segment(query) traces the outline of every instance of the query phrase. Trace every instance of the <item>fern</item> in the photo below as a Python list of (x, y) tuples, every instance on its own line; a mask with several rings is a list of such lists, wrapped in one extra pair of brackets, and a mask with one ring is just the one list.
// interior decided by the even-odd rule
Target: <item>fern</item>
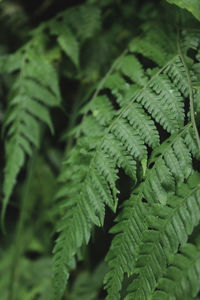
[[(92, 37), (101, 27), (101, 18), (100, 14), (101, 12), (98, 6), (92, 5), (86, 5), (82, 6), (76, 7), (63, 12), (58, 15), (52, 20), (46, 26), (50, 28), (50, 33), (58, 36), (57, 40), (59, 44), (64, 51), (69, 57), (75, 65), (77, 67), (79, 67), (80, 61), (80, 47), (79, 43), (81, 43), (85, 40)], [(76, 22), (77, 19), (80, 22)]]
[(104, 280), (108, 295), (107, 299), (120, 299), (120, 291), (122, 287), (123, 278), (125, 273), (131, 275), (133, 267), (133, 261), (135, 260), (136, 252), (133, 250), (136, 249), (141, 238), (141, 235), (147, 227), (147, 225), (145, 222), (145, 217), (148, 212), (148, 210), (142, 202), (142, 194), (141, 193), (137, 194), (133, 194), (130, 199), (125, 202), (122, 207), (122, 212), (116, 219), (117, 224), (110, 230), (111, 233), (116, 235), (113, 240), (110, 248), (108, 253), (106, 257), (106, 261), (108, 262), (110, 269), (106, 275)]
[[(189, 234), (190, 235), (199, 221), (197, 212), (199, 209), (199, 205), (198, 201), (199, 197), (199, 183), (199, 176), (195, 179), (194, 175), (193, 175), (186, 186), (184, 184), (179, 187), (180, 191), (184, 190), (184, 196), (180, 195), (181, 196), (173, 196), (167, 201), (166, 206), (159, 205), (154, 205), (152, 208), (152, 215), (148, 216), (147, 220), (150, 230), (144, 232), (141, 240), (142, 242), (139, 249), (135, 267), (136, 278), (130, 286), (128, 290), (132, 292), (125, 299), (131, 299), (134, 297), (143, 299), (147, 299), (155, 287), (155, 284), (158, 279), (162, 275), (167, 263), (166, 258), (177, 252), (179, 244), (185, 245)], [(177, 195), (181, 192), (177, 191)]]
[[(60, 98), (57, 75), (55, 71), (45, 57), (35, 49), (35, 46), (30, 43), (23, 50), (23, 54), (21, 58), (20, 71), (10, 94), (9, 106), (4, 123), (4, 131), (7, 137), (6, 150), (7, 162), (5, 168), (5, 179), (3, 188), (4, 194), (4, 199), (3, 203), (2, 216), (4, 216), (7, 204), (15, 184), (17, 175), (24, 164), (26, 155), (31, 156), (32, 154), (32, 146), (38, 148), (40, 143), (40, 129), (38, 119), (47, 125), (53, 133), (53, 125), (49, 113), (49, 107), (59, 106)], [(49, 85), (53, 78), (53, 84)], [(18, 58), (18, 53), (15, 57)]]
[[(2, 222), (7, 210), (6, 227), (8, 235), (2, 238), (0, 274), (5, 274), (0, 281), (0, 289), (3, 300), (86, 299), (106, 299), (110, 300), (125, 299), (199, 299), (199, 241), (198, 232), (200, 221), (200, 176), (199, 172), (200, 146), (199, 128), (200, 124), (200, 35), (199, 24), (190, 13), (163, 1), (145, 3), (135, 0), (129, 0), (126, 4), (119, 1), (88, 1), (81, 5), (70, 3), (47, 1), (35, 3), (31, 13), (28, 4), (22, 0), (18, 6), (11, 2), (0, 4), (0, 24), (2, 28), (0, 52), (0, 122), (2, 126), (2, 138), (0, 146), (5, 145), (5, 161), (1, 165), (0, 179), (2, 183)], [(178, 4), (185, 7), (198, 17), (193, 4), (189, 7), (186, 2)], [(18, 11), (23, 18), (18, 23)], [(105, 259), (107, 266), (98, 263)], [(17, 230), (13, 237), (13, 226)], [(52, 263), (50, 256), (53, 247)]]
[[(88, 119), (95, 118), (97, 123), (94, 128), (98, 126), (103, 132), (102, 139), (99, 135), (95, 138), (87, 131), (87, 142), (90, 141), (89, 145), (85, 145), (86, 139), (84, 135), (80, 138), (77, 145), (72, 152), (66, 168), (70, 169), (78, 161), (79, 174), (77, 182), (77, 174), (65, 178), (68, 188), (62, 196), (69, 197), (70, 208), (61, 222), (59, 229), (61, 233), (54, 250), (55, 254), (55, 281), (58, 285), (55, 289), (57, 296), (63, 293), (65, 281), (68, 277), (69, 263), (82, 245), (88, 242), (93, 225), (103, 226), (104, 216), (104, 204), (108, 204), (115, 212), (117, 203), (117, 191), (116, 187), (117, 175), (117, 168), (121, 167), (125, 169), (130, 168), (127, 158), (132, 158), (133, 164), (137, 164), (142, 171), (142, 178), (146, 175), (143, 193), (147, 201), (151, 203), (158, 202), (166, 204), (169, 191), (173, 195), (175, 191), (175, 181), (183, 181), (188, 178), (192, 171), (190, 151), (181, 136), (190, 129), (191, 124), (183, 128), (185, 116), (184, 111), (184, 102), (189, 93), (189, 85), (185, 64), (180, 53), (175, 53), (162, 69), (156, 70), (147, 83), (141, 64), (133, 53), (123, 57), (117, 68), (118, 76), (122, 73), (129, 77), (133, 84), (126, 83), (125, 88), (113, 87), (115, 77), (111, 80), (109, 75), (105, 84), (106, 89), (111, 87), (111, 93), (115, 96), (118, 103), (122, 107), (116, 112), (117, 116), (105, 121), (106, 114), (100, 114), (108, 100), (104, 97), (92, 98), (92, 104), (87, 107), (88, 116), (86, 115), (82, 123), (83, 128), (87, 126)], [(112, 279), (112, 272), (110, 272), (106, 280), (110, 295), (110, 299), (116, 298), (120, 286), (119, 282), (123, 277), (123, 264), (114, 266)], [(157, 122), (173, 136), (158, 148), (159, 133), (156, 127)], [(155, 167), (146, 171), (147, 149), (146, 144), (155, 147), (155, 158), (159, 157), (158, 162), (154, 160), (154, 155), (150, 161)], [(113, 143), (123, 152), (123, 165), (119, 160), (119, 156), (113, 150)], [(135, 90), (134, 83), (143, 85), (143, 89), (138, 89), (134, 95), (130, 92)], [(154, 47), (151, 45), (151, 52), (145, 52), (151, 60)], [(160, 65), (166, 59), (158, 60), (156, 55), (156, 62)], [(77, 189), (69, 188), (70, 181)], [(79, 155), (79, 159), (72, 159), (74, 154)], [(112, 253), (106, 257), (112, 257), (112, 261), (115, 261)], [(109, 124), (108, 129), (104, 129), (105, 123)], [(131, 62), (135, 71), (131, 72)], [(90, 166), (87, 170), (83, 162)], [(148, 137), (147, 132), (151, 133), (152, 138)], [(150, 119), (145, 111), (152, 115)], [(131, 46), (131, 51), (138, 51)], [(132, 179), (136, 180), (135, 171)], [(102, 193), (107, 190), (107, 197)], [(117, 261), (125, 260), (123, 256)], [(129, 267), (130, 257), (126, 265)], [(194, 148), (197, 149), (194, 139)], [(76, 192), (71, 194), (70, 189)], [(119, 251), (120, 258), (123, 252)], [(112, 283), (108, 284), (110, 278)], [(144, 47), (149, 48), (145, 43)], [(124, 256), (128, 255), (124, 251)], [(139, 122), (142, 118), (143, 123)], [(154, 49), (157, 50), (157, 44)]]
[[(100, 12), (99, 8), (92, 5), (88, 5), (73, 9), (62, 13), (52, 20), (41, 25), (36, 32), (39, 36), (14, 54), (2, 56), (0, 60), (1, 72), (9, 73), (20, 70), (11, 93), (9, 106), (4, 124), (4, 129), (8, 140), (6, 147), (7, 164), (5, 168), (5, 178), (3, 190), (4, 196), (2, 216), (4, 216), (7, 204), (11, 195), (17, 176), (25, 161), (25, 154), (32, 156), (32, 145), (39, 149), (40, 139), (40, 127), (37, 119), (47, 124), (53, 134), (53, 125), (50, 117), (48, 108), (60, 105), (61, 100), (58, 82), (58, 77), (56, 71), (51, 65), (44, 53), (46, 41), (42, 32), (45, 29), (50, 29), (50, 34), (54, 34), (58, 35), (58, 43), (77, 67), (79, 64), (79, 45), (76, 37), (83, 40), (92, 36), (96, 30), (100, 29)], [(82, 26), (75, 27), (73, 16), (81, 17)], [(66, 25), (65, 35), (61, 34)], [(84, 37), (80, 28), (84, 29)], [(40, 49), (37, 46), (41, 42)], [(75, 31), (73, 34), (70, 27)]]
[(151, 299), (160, 299), (162, 296), (162, 299), (192, 299), (196, 296), (199, 291), (198, 283), (199, 281), (199, 247), (189, 243), (180, 248), (180, 254), (176, 254), (170, 261), (170, 265), (167, 270), (164, 278), (160, 279), (157, 289), (159, 289), (152, 295)]

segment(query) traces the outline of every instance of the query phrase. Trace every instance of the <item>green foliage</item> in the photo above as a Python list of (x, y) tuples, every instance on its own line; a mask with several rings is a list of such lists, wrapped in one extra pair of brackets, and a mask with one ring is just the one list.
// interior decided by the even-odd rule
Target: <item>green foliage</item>
[[(60, 102), (60, 92), (59, 92), (57, 75), (55, 71), (46, 59), (42, 55), (41, 50), (39, 53), (34, 47), (34, 45), (28, 44), (25, 49), (19, 50), (22, 52), (19, 70), (20, 70), (16, 80), (10, 92), (10, 96), (9, 103), (4, 122), (3, 132), (6, 132), (6, 149), (7, 163), (5, 167), (5, 179), (3, 188), (4, 196), (2, 214), (4, 216), (6, 207), (16, 181), (17, 176), (24, 163), (26, 154), (30, 156), (32, 155), (32, 146), (39, 148), (40, 138), (40, 133), (39, 124), (36, 118), (45, 123), (53, 133), (53, 125), (49, 114), (48, 107), (58, 106)], [(53, 80), (53, 84), (49, 85), (51, 80)]]
[[(143, 2), (132, 0), (125, 4), (120, 1), (88, 1), (83, 5), (62, 4), (55, 12), (54, 3), (46, 1), (29, 17), (26, 2), (23, 9), (9, 3), (3, 5), (0, 14), (0, 25), (4, 26), (0, 49), (0, 121), (2, 128), (1, 146), (5, 158), (1, 166), (0, 179), (2, 183), (2, 230), (5, 221), (6, 235), (1, 238), (0, 261), (0, 274), (7, 274), (0, 281), (0, 293), (3, 300), (87, 299), (110, 300), (197, 299), (200, 288), (198, 283), (200, 279), (199, 269), (200, 179), (199, 165), (200, 157), (200, 30), (199, 23), (188, 13), (165, 3)], [(6, 36), (7, 22), (11, 24), (20, 10), (24, 20), (7, 34), (11, 39), (14, 33), (16, 38), (13, 46)], [(195, 6), (188, 7), (186, 2), (169, 1), (193, 11)], [(40, 18), (43, 10), (53, 18), (41, 22)], [(17, 33), (24, 23), (24, 33)], [(5, 15), (13, 17), (5, 21)]]
[(158, 299), (158, 297), (162, 297), (162, 299), (173, 299), (177, 298), (178, 299), (183, 297), (183, 299), (191, 299), (191, 296), (194, 297), (198, 294), (198, 287), (197, 289), (198, 284), (199, 272), (199, 247), (189, 243), (180, 249), (180, 253), (175, 255), (171, 259), (164, 278), (160, 279), (158, 285), (158, 289), (161, 291), (156, 291), (154, 295), (153, 295), (151, 299)]
[(200, 4), (198, 0), (166, 0), (170, 3), (175, 4), (181, 7), (182, 8), (184, 8), (191, 12), (199, 21), (200, 19)]

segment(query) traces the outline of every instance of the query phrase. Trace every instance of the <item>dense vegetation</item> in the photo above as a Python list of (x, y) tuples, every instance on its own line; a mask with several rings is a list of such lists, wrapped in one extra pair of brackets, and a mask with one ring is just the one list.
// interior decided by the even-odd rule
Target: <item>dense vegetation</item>
[(133, 0), (43, 1), (4, 1), (0, 2), (0, 117), (1, 133), (0, 144), (1, 160), (0, 165), (1, 199), (0, 300), (119, 300), (181, 300), (200, 299), (200, 161), (200, 4), (198, 0), (141, 1)]

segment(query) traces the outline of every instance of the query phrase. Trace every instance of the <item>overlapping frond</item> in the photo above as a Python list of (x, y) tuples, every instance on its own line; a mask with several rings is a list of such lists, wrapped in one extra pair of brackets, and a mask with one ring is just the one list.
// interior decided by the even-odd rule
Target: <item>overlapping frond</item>
[[(3, 3), (0, 22), (3, 26), (0, 50), (0, 94), (2, 98), (0, 105), (0, 120), (5, 147), (4, 180), (2, 186), (2, 221), (18, 177), (19, 179), (19, 194), (16, 188), (17, 204), (17, 214), (11, 223), (16, 225), (16, 247), (9, 245), (10, 241), (4, 240), (0, 250), (0, 256), (2, 260), (0, 288), (3, 300), (17, 299), (96, 299), (107, 293), (106, 300), (160, 300), (198, 299), (200, 275), (200, 250), (198, 232), (200, 220), (200, 32), (197, 21), (192, 19), (187, 12), (182, 14), (178, 8), (171, 9), (163, 3), (157, 8), (150, 2), (146, 5), (134, 0), (132, 8), (136, 13), (132, 14), (129, 3), (125, 4), (112, 0), (106, 1), (88, 0), (83, 5), (60, 3), (57, 8), (70, 7), (54, 15), (55, 4), (51, 1), (45, 1), (33, 15), (33, 21), (26, 25), (26, 19), (17, 19), (18, 6)], [(43, 150), (38, 160), (32, 160), (36, 156), (47, 126), (54, 133), (54, 127), (50, 112), (52, 108), (60, 106), (61, 98), (58, 80), (60, 75), (63, 97), (63, 112), (59, 116), (59, 110), (55, 110), (55, 131), (62, 134), (62, 142), (66, 139), (65, 155), (58, 178), (58, 188), (53, 202), (55, 177), (59, 169), (63, 144), (57, 146), (59, 136), (51, 140), (47, 134)], [(106, 246), (109, 239), (107, 231), (113, 235), (110, 247), (105, 256), (106, 263), (96, 268), (90, 254), (93, 245), (89, 244), (92, 234), (95, 239), (100, 231), (95, 231), (95, 226), (104, 228)], [(20, 31), (22, 25), (30, 26), (41, 19), (45, 10), (45, 17), (54, 14), (52, 19), (44, 22), (28, 33), (28, 27)], [(71, 270), (75, 269), (77, 261), (85, 256), (88, 261), (80, 265), (67, 286)], [(50, 260), (49, 251), (52, 245), (49, 237), (51, 231), (56, 237), (53, 253), (53, 265)], [(118, 55), (127, 41), (127, 47), (109, 69), (111, 60)], [(18, 44), (22, 44), (24, 37), (27, 41), (22, 48), (11, 54)], [(9, 15), (14, 17), (7, 36)], [(31, 159), (32, 163), (23, 174), (27, 159)], [(55, 232), (51, 225), (60, 216)], [(37, 220), (33, 230), (29, 222), (34, 221), (37, 213)], [(99, 86), (96, 81), (107, 70)], [(111, 210), (109, 220), (105, 218), (107, 210)], [(11, 218), (15, 207), (10, 203)], [(40, 239), (35, 237), (41, 229)], [(27, 175), (27, 179), (23, 184), (23, 178)], [(100, 291), (103, 283), (105, 291)], [(45, 216), (44, 211), (50, 209)], [(131, 34), (134, 38), (130, 41)]]
[[(123, 55), (116, 66), (115, 73), (108, 75), (102, 87), (101, 96), (96, 95), (83, 111), (84, 115), (81, 123), (78, 127), (79, 137), (77, 144), (72, 150), (63, 171), (62, 179), (64, 187), (60, 189), (65, 192), (59, 194), (66, 211), (58, 227), (60, 233), (54, 249), (55, 257), (54, 267), (55, 271), (55, 291), (56, 297), (60, 298), (64, 291), (65, 284), (68, 278), (70, 269), (74, 263), (74, 257), (81, 246), (89, 241), (91, 229), (94, 225), (103, 226), (106, 203), (115, 212), (118, 203), (116, 183), (118, 179), (118, 171), (121, 167), (132, 179), (134, 183), (143, 180), (140, 191), (146, 202), (154, 206), (155, 202), (161, 208), (167, 203), (165, 214), (175, 212), (175, 222), (179, 222), (180, 215), (176, 216), (177, 211), (168, 200), (169, 196), (176, 200), (175, 204), (179, 207), (178, 201), (175, 196), (177, 183), (187, 181), (193, 172), (192, 159), (193, 152), (198, 151), (195, 139), (191, 134), (192, 123), (187, 123), (187, 117), (185, 109), (185, 103), (190, 92), (187, 70), (185, 68), (185, 63), (179, 53), (170, 54), (166, 56), (161, 54), (162, 59), (155, 60), (158, 66), (145, 73), (144, 69), (137, 56), (140, 51), (132, 43), (131, 52)], [(114, 239), (106, 260), (111, 267), (105, 281), (109, 292), (108, 299), (118, 298), (124, 274), (131, 274), (129, 261), (132, 257), (141, 257), (139, 244), (143, 238), (143, 221), (146, 217), (142, 214), (139, 222), (141, 236), (135, 244), (135, 249), (131, 243), (127, 247), (122, 243), (121, 248), (117, 246), (119, 238)], [(137, 283), (133, 285), (144, 287), (144, 294), (150, 292), (156, 283), (156, 279), (164, 273), (166, 253), (162, 249), (159, 239), (166, 238), (163, 230), (159, 237), (155, 234), (148, 231), (149, 239), (158, 239), (155, 248), (150, 253), (153, 257), (149, 261), (151, 271), (151, 264), (157, 254), (164, 258), (161, 266), (155, 265), (155, 278), (147, 275), (141, 267), (141, 284)], [(117, 225), (120, 238), (125, 235), (130, 236), (129, 230), (136, 230), (122, 218), (122, 224)], [(171, 136), (160, 145), (160, 130)], [(131, 220), (135, 215), (134, 200), (130, 210)], [(186, 134), (192, 139), (193, 144), (191, 148), (186, 140)], [(144, 55), (153, 60), (152, 50)], [(185, 237), (191, 233), (190, 229), (181, 235)], [(127, 256), (128, 249), (134, 251)], [(169, 223), (170, 228), (172, 220), (170, 218)], [(157, 44), (154, 51), (158, 51)], [(137, 247), (139, 252), (135, 255)], [(195, 222), (190, 227), (194, 228)], [(151, 50), (155, 47), (151, 44)], [(168, 63), (165, 58), (169, 58)], [(142, 289), (138, 290), (143, 293)], [(126, 251), (122, 248), (126, 247)]]
[[(150, 211), (147, 214), (147, 207), (145, 210), (145, 203), (141, 200), (144, 198), (151, 206), (158, 202), (157, 206), (161, 208), (167, 208), (162, 204), (166, 204), (170, 194), (173, 196), (175, 192), (175, 181), (176, 179), (172, 172), (174, 165), (167, 166), (167, 162), (171, 162), (171, 156), (178, 165), (181, 164), (182, 158), (182, 153), (178, 157), (172, 148), (180, 146), (179, 151), (185, 147), (187, 150), (185, 156), (184, 165), (182, 169), (183, 174), (181, 178), (187, 179), (192, 172), (191, 157), (189, 150), (186, 147), (181, 136), (190, 129), (190, 123), (178, 134), (174, 134), (152, 153), (152, 157), (149, 161), (150, 168), (147, 169), (146, 176), (144, 182), (140, 185), (138, 189), (141, 195), (138, 204), (132, 201), (133, 205), (128, 207), (126, 216), (127, 220), (130, 224), (127, 227), (122, 218), (118, 217), (117, 220), (119, 223), (118, 225), (126, 239), (126, 244), (129, 245), (129, 251), (125, 248), (123, 248), (123, 243), (120, 244), (123, 249), (115, 247), (116, 241), (122, 239), (120, 231), (114, 238), (107, 256), (108, 263), (111, 268), (105, 280), (108, 291), (108, 299), (112, 299), (114, 296), (119, 298), (119, 292), (124, 274), (130, 275), (137, 267), (134, 265), (138, 258), (138, 252), (139, 246), (142, 242), (141, 250), (142, 252), (147, 243), (146, 237), (151, 236), (151, 232), (147, 230), (148, 226), (153, 228), (152, 224), (148, 225), (148, 215)], [(142, 229), (140, 232), (140, 236), (137, 235), (137, 241), (131, 249), (132, 241), (128, 242), (130, 238), (129, 231), (135, 230), (136, 226), (132, 224), (137, 220), (137, 226)], [(166, 259), (166, 253), (162, 251), (163, 261)], [(155, 255), (151, 248), (149, 251), (149, 255)], [(144, 261), (145, 266), (147, 260), (142, 256), (141, 261)], [(157, 232), (153, 231), (152, 236), (156, 236)], [(158, 213), (155, 211), (154, 217), (158, 217)], [(158, 219), (158, 228), (162, 227)], [(137, 207), (137, 206), (140, 205), (140, 214)], [(111, 232), (116, 234), (118, 232), (110, 230)], [(115, 289), (117, 285), (119, 285), (119, 290)], [(177, 207), (181, 204), (177, 201)], [(127, 201), (127, 203), (131, 202), (131, 199)], [(136, 234), (133, 234), (134, 238), (136, 238)], [(126, 268), (132, 270), (128, 272)], [(146, 279), (141, 284), (142, 287)], [(171, 210), (167, 213), (172, 214)], [(152, 258), (152, 264), (155, 262)], [(170, 224), (172, 220), (168, 220)], [(162, 231), (159, 235), (163, 235)], [(108, 259), (112, 255), (112, 259)], [(114, 260), (115, 264), (111, 264)], [(120, 281), (119, 277), (118, 273), (120, 273)], [(124, 207), (124, 214), (126, 210)], [(161, 248), (159, 244), (161, 250), (163, 246), (163, 243)]]
[[(145, 179), (140, 190), (144, 198), (151, 206), (158, 202), (160, 207), (167, 210), (164, 205), (168, 202), (169, 195), (173, 196), (176, 192), (176, 183), (183, 182), (189, 178), (193, 172), (192, 157), (199, 153), (197, 144), (191, 122), (184, 126), (182, 125), (185, 118), (183, 93), (186, 97), (189, 93), (188, 82), (186, 87), (179, 84), (177, 89), (170, 90), (166, 87), (166, 93), (175, 93), (175, 100), (172, 95), (170, 100), (173, 100), (173, 107), (169, 104), (171, 108), (171, 115), (176, 123), (173, 127), (177, 133), (172, 134), (168, 139), (154, 150), (148, 162), (148, 166)], [(133, 285), (130, 286), (130, 291), (126, 299), (147, 299), (151, 292), (151, 288), (155, 287), (158, 278), (164, 271), (166, 267), (166, 262), (168, 255), (176, 252), (180, 243), (186, 242), (187, 238), (199, 221), (197, 219), (193, 224), (192, 228), (178, 239), (172, 231), (171, 243), (176, 240), (176, 249), (169, 253), (162, 250), (167, 248), (167, 239), (169, 238), (171, 229), (169, 228), (165, 237), (162, 228), (160, 233), (165, 241), (158, 242), (154, 245), (154, 241), (158, 236), (156, 231), (144, 231), (140, 239), (134, 249), (132, 255), (135, 255), (135, 259), (132, 263), (132, 272), (134, 271), (137, 278), (133, 280)], [(124, 252), (121, 249), (115, 252), (115, 257), (107, 261), (111, 268), (106, 279), (106, 286), (108, 290), (108, 300), (116, 297), (120, 298), (119, 290), (120, 290), (124, 275), (129, 273), (125, 268), (131, 266), (127, 253), (131, 256), (130, 251)], [(158, 81), (154, 80), (152, 85), (154, 90), (161, 93), (165, 100), (165, 89), (159, 88), (160, 80), (163, 80), (162, 75), (157, 76)], [(171, 72), (167, 73), (171, 69), (170, 64), (163, 71), (165, 85), (166, 83), (165, 78), (166, 74), (169, 74), (167, 81), (172, 82)], [(169, 221), (169, 227), (174, 223), (176, 224), (176, 232), (183, 225), (178, 219)], [(131, 226), (123, 226), (123, 221), (119, 222), (119, 226), (126, 236)], [(158, 222), (157, 226), (158, 232), (161, 227), (161, 223), (157, 220), (158, 216), (157, 210), (153, 221)], [(115, 237), (108, 253), (107, 257), (113, 253), (113, 248), (117, 237)], [(191, 215), (184, 219), (185, 227), (190, 221)], [(180, 69), (180, 59), (174, 58), (178, 65)], [(176, 203), (177, 207), (181, 204), (173, 198), (172, 202)], [(146, 214), (141, 217), (141, 222), (145, 222)], [(181, 68), (181, 77), (184, 73), (183, 62)], [(149, 226), (151, 229), (155, 226), (153, 222)], [(115, 264), (113, 268), (112, 262), (115, 258)], [(171, 65), (176, 69), (173, 60)], [(172, 211), (167, 212), (172, 216)], [(131, 216), (131, 208), (128, 214)], [(133, 206), (132, 211), (137, 209)], [(182, 218), (183, 213), (179, 212)], [(119, 286), (118, 291), (115, 286)], [(176, 118), (180, 113), (180, 117)], [(139, 269), (143, 264), (143, 268)], [(198, 183), (199, 177), (196, 182)]]

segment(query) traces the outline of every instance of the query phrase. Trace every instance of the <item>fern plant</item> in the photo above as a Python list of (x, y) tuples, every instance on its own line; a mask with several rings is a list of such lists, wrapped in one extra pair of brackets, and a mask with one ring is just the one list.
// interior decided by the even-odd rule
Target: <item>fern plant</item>
[[(2, 106), (3, 116), (2, 134), (5, 147), (4, 178), (2, 188), (2, 228), (7, 232), (4, 238), (1, 256), (4, 263), (0, 269), (1, 273), (7, 267), (10, 271), (4, 282), (0, 283), (3, 299), (108, 299), (106, 300), (196, 299), (199, 292), (199, 268), (200, 176), (199, 172), (200, 148), (199, 128), (200, 124), (200, 31), (199, 22), (187, 12), (163, 2), (146, 4), (135, 0), (125, 4), (112, 1), (105, 2), (89, 1), (85, 4), (61, 10), (49, 20), (44, 21), (31, 31), (25, 44), (11, 54), (4, 51), (0, 57), (1, 80), (6, 101)], [(16, 211), (17, 204), (19, 217), (10, 222), (12, 210)], [(11, 235), (10, 223), (17, 224), (15, 236)], [(33, 280), (35, 275), (42, 268), (41, 280)], [(47, 11), (54, 12), (55, 8), (50, 2)], [(28, 277), (27, 273), (30, 268), (36, 271)], [(97, 49), (96, 44), (100, 47), (103, 59)], [(50, 129), (52, 136), (46, 130), (46, 124)], [(130, 12), (130, 5), (136, 9)], [(195, 4), (189, 11), (194, 12)], [(43, 8), (38, 8), (39, 15)], [(104, 235), (98, 227), (103, 228)]]

